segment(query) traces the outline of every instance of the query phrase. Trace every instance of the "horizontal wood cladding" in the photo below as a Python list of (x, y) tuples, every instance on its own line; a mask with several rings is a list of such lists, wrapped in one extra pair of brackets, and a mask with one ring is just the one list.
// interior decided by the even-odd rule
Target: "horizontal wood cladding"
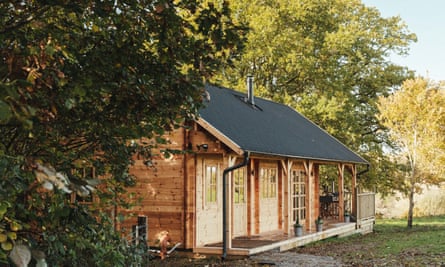
[[(175, 161), (163, 162), (158, 162), (157, 166), (153, 167), (136, 167), (131, 169), (129, 172), (137, 177), (137, 183), (135, 187), (129, 188), (128, 192), (135, 194), (136, 199), (140, 198), (141, 202), (135, 208), (141, 207), (145, 210), (154, 208), (162, 210), (164, 206), (166, 207), (175, 207), (183, 209), (184, 201), (184, 174), (182, 157), (181, 160), (177, 159)], [(156, 167), (162, 165), (162, 167)]]
[[(122, 209), (118, 210), (128, 218), (124, 222), (120, 224), (120, 228), (131, 229), (137, 222), (137, 215), (147, 216), (148, 228), (148, 238), (150, 246), (157, 246), (156, 241), (158, 234), (163, 231), (169, 231), (173, 242), (184, 242), (184, 220), (185, 214), (184, 210), (185, 162), (185, 155), (181, 153), (177, 154), (166, 154), (162, 151), (169, 150), (182, 150), (186, 148), (185, 141), (185, 135), (186, 131), (183, 129), (177, 129), (164, 136), (167, 140), (167, 144), (163, 144), (152, 150), (152, 158), (147, 159), (137, 155), (133, 158), (134, 164), (130, 166), (130, 174), (136, 176), (136, 186), (128, 189), (127, 197), (132, 200), (135, 204), (131, 209), (127, 210)], [(143, 139), (139, 141), (149, 144), (150, 140)]]
[(227, 153), (229, 150), (227, 146), (223, 144), (220, 140), (211, 135), (204, 129), (200, 126), (196, 125), (189, 133), (188, 140), (189, 141), (188, 145), (191, 150), (196, 153), (202, 154), (213, 153)]
[[(152, 212), (157, 212), (162, 211), (173, 212), (182, 211), (183, 209), (183, 200), (177, 201), (158, 199), (156, 199), (152, 201), (147, 200), (142, 201), (143, 203), (135, 205), (130, 209), (139, 213)], [(159, 202), (164, 202), (161, 206)]]
[[(160, 212), (147, 212), (142, 215), (147, 216), (148, 232), (147, 240), (148, 240), (150, 246), (160, 246), (157, 240), (159, 232), (165, 231), (169, 231), (173, 243), (183, 242), (182, 239), (182, 212), (169, 212), (164, 211)], [(137, 225), (137, 218), (138, 214), (127, 213), (128, 219), (124, 221), (121, 225), (121, 232), (130, 239), (131, 235), (131, 232), (133, 228), (133, 225)]]

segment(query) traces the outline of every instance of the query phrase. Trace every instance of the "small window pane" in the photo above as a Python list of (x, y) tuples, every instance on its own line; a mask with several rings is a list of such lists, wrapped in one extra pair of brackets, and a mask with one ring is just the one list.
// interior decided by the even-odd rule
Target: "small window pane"
[(207, 165), (205, 169), (205, 180), (206, 182), (205, 186), (206, 198), (206, 203), (216, 203), (217, 199), (217, 167), (213, 165)]

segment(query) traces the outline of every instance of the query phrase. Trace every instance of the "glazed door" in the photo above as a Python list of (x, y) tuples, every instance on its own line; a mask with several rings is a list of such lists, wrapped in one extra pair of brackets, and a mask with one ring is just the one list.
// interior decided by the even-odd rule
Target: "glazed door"
[(233, 171), (233, 180), (232, 178), (233, 186), (232, 184), (233, 192), (232, 196), (233, 202), (233, 215), (232, 219), (233, 229), (233, 235), (234, 237), (247, 235), (247, 214), (246, 191), (247, 184), (246, 173), (246, 168), (240, 168)]
[(196, 223), (197, 224), (196, 231), (197, 235), (196, 242), (197, 247), (212, 243), (221, 242), (222, 238), (222, 196), (220, 164), (219, 160), (209, 159), (202, 159), (197, 170), (197, 181), (196, 186), (197, 190), (196, 203), (197, 204), (196, 213), (197, 218)]
[(278, 182), (277, 184), (278, 176), (278, 172), (276, 164), (272, 164), (270, 165), (260, 166), (260, 190), (259, 194), (260, 226), (260, 232), (265, 232), (279, 229), (278, 228)]
[(298, 217), (300, 224), (305, 225), (306, 215), (306, 177), (305, 172), (301, 169), (292, 169), (291, 171), (292, 199), (292, 217), (294, 224)]

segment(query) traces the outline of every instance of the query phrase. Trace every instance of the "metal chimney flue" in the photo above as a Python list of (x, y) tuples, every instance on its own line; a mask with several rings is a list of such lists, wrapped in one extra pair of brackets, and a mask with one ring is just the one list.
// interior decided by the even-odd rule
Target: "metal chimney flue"
[(254, 99), (254, 95), (253, 82), (254, 79), (252, 75), (248, 75), (247, 78), (247, 102), (252, 105), (255, 105)]

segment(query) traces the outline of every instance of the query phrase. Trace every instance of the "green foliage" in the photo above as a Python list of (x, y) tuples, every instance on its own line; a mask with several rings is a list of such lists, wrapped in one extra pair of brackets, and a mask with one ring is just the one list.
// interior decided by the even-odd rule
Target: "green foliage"
[[(33, 249), (44, 251), (51, 266), (126, 266), (128, 248), (121, 245), (121, 240), (113, 233), (113, 223), (97, 215), (115, 205), (124, 205), (125, 187), (134, 185), (133, 177), (127, 171), (135, 152), (149, 157), (156, 142), (138, 145), (129, 141), (145, 137), (160, 141), (163, 133), (181, 125), (184, 120), (193, 118), (200, 107), (204, 82), (241, 47), (240, 36), (242, 27), (233, 23), (228, 5), (219, 1), (100, 1), (80, 0), (68, 1), (4, 1), (0, 3), (0, 180), (0, 261), (5, 262), (13, 241), (20, 240)], [(76, 201), (72, 202), (67, 192), (72, 191), (82, 197), (86, 187), (99, 200), (92, 207), (86, 207)], [(81, 175), (79, 170), (92, 169), (95, 175)], [(66, 180), (66, 186), (56, 186), (61, 180)], [(101, 185), (92, 184), (100, 177)]]
[(379, 107), (379, 118), (388, 129), (390, 136), (396, 143), (399, 149), (393, 152), (400, 154), (397, 158), (407, 158), (407, 162), (401, 162), (408, 165), (408, 172), (415, 176), (417, 182), (437, 183), (445, 174), (442, 167), (445, 162), (445, 138), (443, 135), (443, 130), (445, 126), (445, 110), (442, 109), (445, 104), (445, 94), (443, 90), (439, 88), (440, 84), (435, 84), (423, 78), (409, 79), (403, 83), (402, 88), (386, 98), (380, 98)]
[(381, 192), (391, 190), (386, 181), (395, 176), (388, 172), (388, 160), (383, 154), (383, 146), (389, 141), (376, 117), (377, 110), (376, 103), (378, 96), (387, 94), (390, 88), (398, 87), (407, 78), (413, 75), (406, 67), (396, 65), (387, 60), (390, 54), (407, 54), (409, 44), (416, 41), (416, 36), (409, 32), (404, 22), (398, 17), (382, 18), (377, 9), (367, 7), (357, 0), (329, 0), (291, 1), (277, 0), (269, 1), (255, 0), (241, 1), (233, 0), (233, 8), (240, 21), (249, 25), (250, 29), (244, 53), (236, 58), (233, 66), (227, 66), (212, 81), (244, 91), (246, 74), (252, 74), (255, 80), (256, 94), (294, 107), (355, 151), (364, 156), (371, 164), (373, 171), (368, 173), (366, 179), (360, 181), (362, 185), (372, 187), (377, 184)]
[(425, 184), (437, 184), (445, 179), (445, 173), (442, 166), (445, 162), (445, 136), (442, 134), (445, 127), (445, 111), (443, 108), (445, 104), (445, 93), (440, 87), (423, 78), (407, 79), (403, 84), (401, 89), (386, 97), (381, 97), (378, 104), (379, 112), (378, 118), (384, 126), (388, 128), (389, 135), (397, 146), (398, 149), (393, 151), (395, 161), (406, 166), (403, 173), (405, 176), (405, 183), (408, 189), (409, 195), (408, 226), (411, 228), (414, 209), (414, 194), (421, 191), (420, 185)]

